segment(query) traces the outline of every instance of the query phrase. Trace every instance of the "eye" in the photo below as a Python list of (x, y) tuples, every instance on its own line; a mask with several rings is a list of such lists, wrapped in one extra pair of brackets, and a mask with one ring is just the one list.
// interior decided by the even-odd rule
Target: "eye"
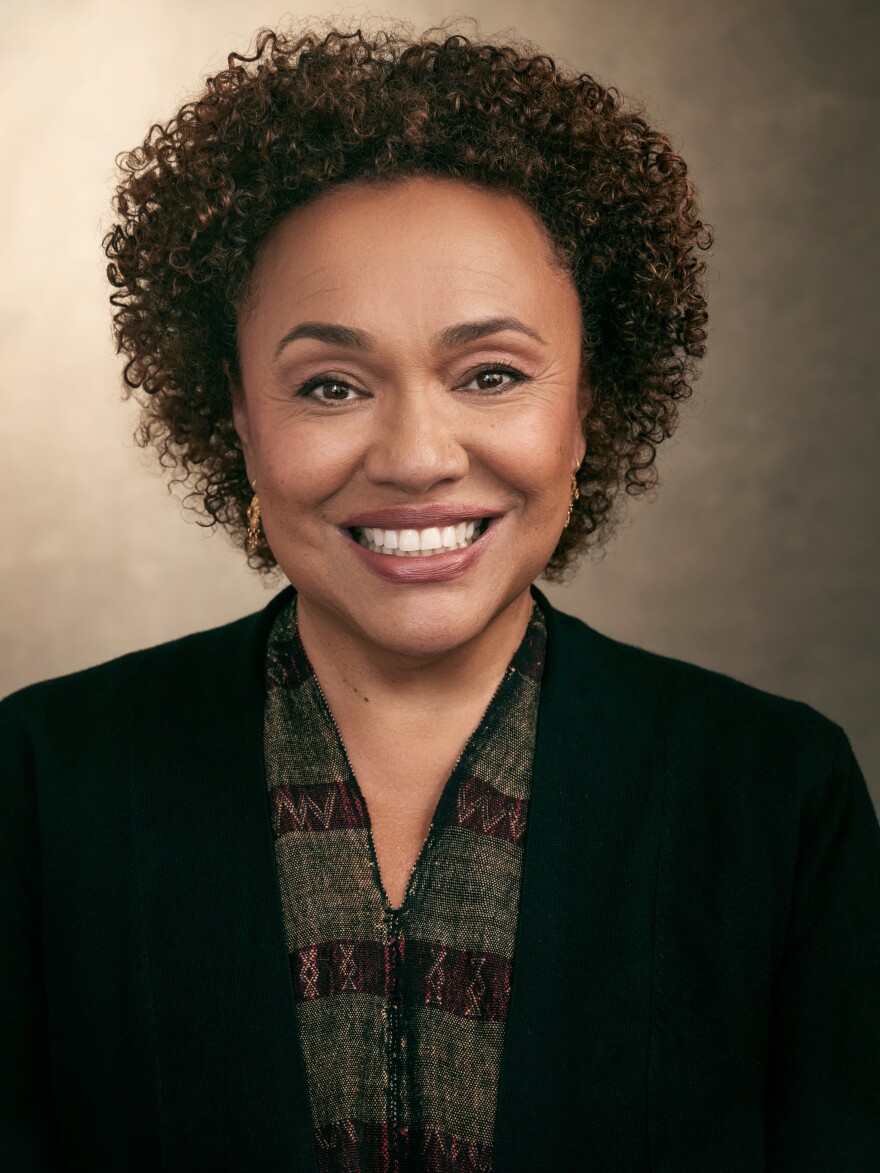
[[(298, 397), (311, 398), (317, 402), (328, 405), (352, 402), (361, 395), (358, 391), (342, 380), (324, 376), (315, 376), (304, 383), (296, 393)], [(319, 391), (325, 394), (313, 394)]]
[(528, 376), (514, 367), (504, 364), (497, 364), (492, 366), (483, 367), (472, 373), (468, 379), (468, 383), (490, 376), (508, 375), (508, 381), (502, 384), (495, 383), (491, 386), (484, 386), (477, 389), (488, 395), (504, 393), (513, 386), (528, 380)]
[[(343, 380), (320, 374), (311, 378), (301, 385), (296, 393), (297, 397), (310, 398), (319, 403), (329, 406), (353, 402), (362, 397), (362, 393)], [(528, 376), (516, 368), (506, 364), (497, 364), (483, 367), (471, 373), (463, 387), (475, 381), (489, 377), (507, 376), (505, 383), (479, 387), (476, 389), (487, 395), (503, 394), (513, 386), (528, 380)]]

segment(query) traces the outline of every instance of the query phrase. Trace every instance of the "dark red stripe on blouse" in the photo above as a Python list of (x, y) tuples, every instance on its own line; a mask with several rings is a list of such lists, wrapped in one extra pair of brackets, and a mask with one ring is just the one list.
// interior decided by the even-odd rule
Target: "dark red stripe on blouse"
[(316, 1129), (318, 1165), (319, 1173), (390, 1173), (398, 1170), (402, 1173), (491, 1173), (492, 1147), (435, 1130), (400, 1127), (393, 1128), (383, 1123), (372, 1123), (355, 1120), (336, 1121)]
[(498, 955), (450, 949), (437, 942), (402, 939), (388, 944), (375, 941), (332, 941), (302, 948), (290, 954), (290, 963), (296, 1001), (309, 1001), (350, 992), (371, 994), (407, 1007), (434, 1006), (461, 1017), (486, 1021), (506, 1021), (511, 987), (512, 961)]
[(480, 778), (470, 776), (461, 780), (455, 804), (448, 817), (448, 825), (463, 827), (519, 845), (525, 834), (528, 811), (528, 802), (502, 793)]
[[(366, 828), (368, 824), (367, 812), (359, 795), (342, 778), (330, 783), (297, 785), (285, 783), (273, 787), (269, 794), (274, 836), (291, 831), (320, 831), (344, 828)], [(455, 801), (446, 819), (446, 825), (462, 827), (516, 844), (521, 844), (527, 823), (528, 801), (505, 795), (481, 779), (472, 776), (461, 779)]]
[(402, 1003), (407, 1006), (432, 1005), (461, 1017), (486, 1021), (502, 1021), (506, 1019), (510, 994), (512, 967), (511, 959), (494, 954), (483, 954), (468, 950), (450, 949), (438, 942), (411, 940), (406, 942), (406, 966), (403, 971)]
[(339, 829), (363, 828), (367, 826), (366, 810), (358, 795), (348, 787), (343, 779), (337, 779), (333, 782), (326, 784), (301, 785), (282, 783), (272, 788), (269, 793), (270, 808), (273, 830), (275, 837), (288, 832), (319, 831)]

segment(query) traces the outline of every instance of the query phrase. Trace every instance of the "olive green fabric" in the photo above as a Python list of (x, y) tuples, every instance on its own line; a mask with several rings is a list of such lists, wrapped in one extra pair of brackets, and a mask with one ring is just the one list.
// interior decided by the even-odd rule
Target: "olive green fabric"
[(546, 640), (545, 620), (536, 601), (522, 642), (447, 780), (399, 909), (391, 906), (381, 881), (366, 804), (321, 689), (298, 635), (295, 596), (274, 622), (268, 641), (264, 737), (267, 781), (286, 934), (321, 1173), (377, 1173), (388, 1170), (490, 1172), (500, 1065), (511, 986), (523, 856)]

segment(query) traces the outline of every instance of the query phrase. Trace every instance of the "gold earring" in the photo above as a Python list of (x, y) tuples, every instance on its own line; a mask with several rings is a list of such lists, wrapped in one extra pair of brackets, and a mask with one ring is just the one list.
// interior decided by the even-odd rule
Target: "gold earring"
[(576, 474), (573, 473), (571, 479), (571, 489), (570, 502), (564, 528), (566, 528), (570, 521), (575, 501), (579, 498), (580, 495), (577, 483)]
[(259, 498), (255, 492), (247, 510), (248, 527), (247, 532), (247, 548), (249, 552), (255, 552), (259, 545), (260, 537), (260, 526), (261, 516)]

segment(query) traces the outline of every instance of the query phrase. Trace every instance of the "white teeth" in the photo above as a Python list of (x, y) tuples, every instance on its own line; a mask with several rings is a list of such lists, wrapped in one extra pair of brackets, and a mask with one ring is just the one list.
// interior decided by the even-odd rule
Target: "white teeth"
[(479, 519), (441, 527), (431, 526), (421, 529), (384, 530), (376, 527), (361, 527), (357, 532), (361, 544), (372, 550), (400, 557), (419, 557), (441, 552), (465, 548), (470, 545), (477, 535)]

